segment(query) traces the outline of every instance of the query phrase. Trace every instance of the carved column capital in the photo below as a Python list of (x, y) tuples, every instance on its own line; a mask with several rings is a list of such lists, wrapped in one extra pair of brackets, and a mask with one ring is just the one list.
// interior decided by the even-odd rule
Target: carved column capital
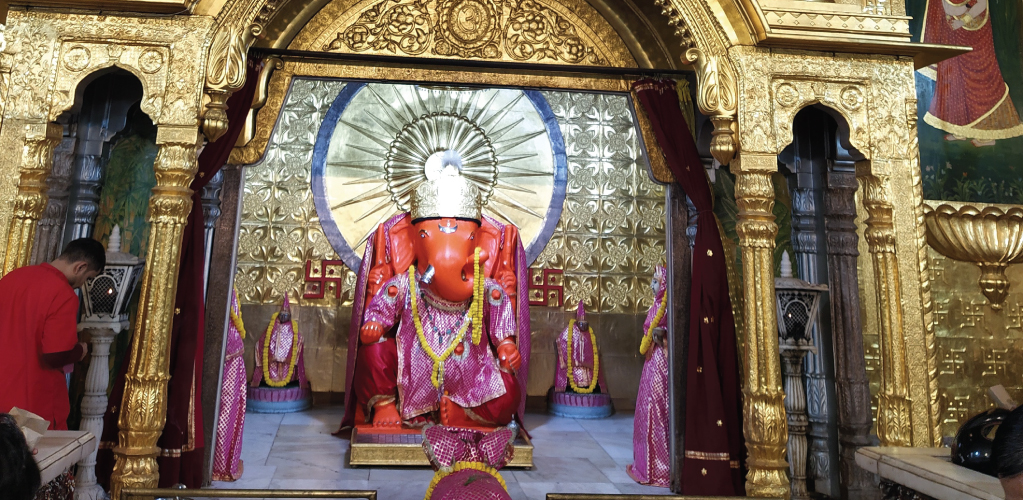
[(779, 348), (775, 302), (773, 253), (778, 229), (773, 216), (774, 192), (771, 176), (776, 164), (773, 157), (740, 155), (731, 166), (736, 176), (735, 194), (740, 213), (736, 228), (740, 246), (743, 269), (743, 318), (745, 382), (743, 386), (743, 430), (748, 452), (746, 493), (751, 496), (790, 498), (790, 488), (787, 476), (788, 466), (785, 458), (788, 433), (779, 359)]
[(912, 446), (911, 405), (909, 394), (909, 377), (906, 364), (906, 342), (903, 334), (905, 321), (900, 294), (901, 286), (896, 250), (896, 235), (893, 220), (893, 207), (887, 174), (867, 174), (882, 170), (870, 166), (870, 161), (857, 162), (857, 174), (863, 186), (863, 204), (868, 214), (866, 222), (865, 235), (872, 258), (877, 298), (882, 372), (882, 377), (876, 421), (881, 446)]

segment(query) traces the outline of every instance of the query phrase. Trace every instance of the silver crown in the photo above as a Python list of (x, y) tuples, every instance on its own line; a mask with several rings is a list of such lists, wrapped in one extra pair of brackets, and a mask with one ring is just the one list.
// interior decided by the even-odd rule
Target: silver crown
[(443, 164), (438, 169), (429, 159), (426, 170), (427, 178), (414, 192), (411, 201), (410, 215), (413, 221), (429, 218), (461, 218), (481, 221), (481, 208), (479, 191), (461, 172), (461, 162), (455, 151), (444, 151), (442, 160)]

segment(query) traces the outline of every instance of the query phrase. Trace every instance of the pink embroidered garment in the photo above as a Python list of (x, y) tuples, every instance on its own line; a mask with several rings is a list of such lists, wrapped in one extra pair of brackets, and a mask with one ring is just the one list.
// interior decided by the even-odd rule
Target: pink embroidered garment
[[(306, 387), (307, 383), (304, 368), (304, 343), (301, 335), (294, 328), (291, 320), (282, 322), (281, 318), (286, 315), (292, 320), (288, 295), (286, 292), (281, 309), (269, 335), (265, 334), (256, 345), (255, 359), (256, 363), (251, 383), (251, 387), (258, 387), (263, 380), (264, 375), (263, 364), (267, 363), (267, 374), (275, 383), (279, 383), (288, 376), (289, 371), (292, 370), (292, 377), (284, 383), (297, 380), (300, 387)], [(294, 350), (297, 360), (292, 360)], [(264, 352), (268, 354), (268, 359), (264, 359)], [(295, 368), (291, 368), (294, 362)]]
[[(667, 352), (657, 343), (653, 343), (642, 371), (635, 412), (633, 441), (634, 463), (627, 467), (627, 471), (632, 478), (641, 484), (668, 487), (670, 483), (668, 377)], [(667, 291), (667, 272), (664, 266), (657, 266), (654, 277), (655, 295), (654, 303), (648, 312), (644, 325), (645, 335), (656, 316), (657, 310)], [(667, 314), (664, 314), (655, 327), (667, 329)]]
[(513, 443), (518, 427), (512, 426), (499, 428), (487, 433), (474, 430), (432, 425), (424, 429), (422, 445), (432, 465), (436, 471), (433, 490), (429, 490), (425, 500), (505, 500), (510, 498), (503, 484), (492, 473), (472, 468), (466, 468), (452, 472), (458, 463), (472, 463), (483, 468), (490, 467), (496, 472), (512, 460), (514, 453)]
[[(384, 343), (367, 346), (360, 345), (359, 339), (366, 309), (373, 298), (367, 294), (369, 286), (369, 270), (374, 267), (374, 257), (381, 247), (385, 261), (395, 263), (399, 262), (412, 263), (412, 259), (402, 258), (403, 249), (395, 247), (390, 237), (379, 241), (372, 236), (367, 242), (357, 279), (354, 297), (352, 321), (350, 325), (346, 374), (345, 411), (338, 432), (359, 423), (356, 419), (359, 404), (365, 405), (374, 398), (393, 392), (392, 386), (398, 384), (380, 383), (379, 379), (388, 377), (379, 373), (386, 370), (375, 370), (364, 356), (369, 351), (368, 347), (380, 346), (379, 351), (388, 351), (391, 347)], [(515, 277), (515, 297), (513, 311), (514, 333), (521, 357), (521, 365), (514, 377), (503, 373), (503, 378), (514, 380), (521, 389), (518, 396), (519, 402), (515, 413), (517, 421), (521, 422), (525, 411), (526, 391), (530, 362), (531, 344), (530, 315), (528, 297), (529, 275), (524, 248), (514, 226), (508, 226), (484, 214), (481, 226), (493, 228), (500, 235), (515, 234), (508, 243), (513, 256), (511, 264)], [(410, 213), (399, 213), (378, 227), (387, 235), (396, 227), (409, 223)], [(488, 276), (495, 277), (495, 269), (501, 269), (496, 259), (488, 259), (486, 267)], [(496, 246), (490, 249), (495, 256), (502, 247)], [(386, 369), (387, 362), (377, 364)], [(361, 393), (365, 396), (360, 404)], [(401, 269), (393, 275), (402, 274)]]
[[(366, 309), (364, 321), (377, 321), (388, 331), (397, 321), (398, 377), (399, 409), (403, 419), (408, 420), (416, 416), (439, 409), (441, 397), (447, 392), (452, 401), (464, 408), (476, 407), (505, 394), (506, 386), (502, 379), (498, 364), (486, 337), (482, 338), (479, 345), (474, 346), (469, 329), (465, 334), (463, 355), (453, 353), (444, 361), (442, 387), (435, 388), (431, 381), (434, 362), (420, 345), (412, 316), (408, 273), (402, 273), (395, 276), (384, 285)], [(434, 353), (443, 353), (453, 341), (469, 318), (470, 301), (455, 303), (447, 301), (433, 294), (428, 288), (417, 286), (419, 293), (417, 305), (425, 337)], [(484, 331), (494, 346), (517, 332), (511, 303), (499, 283), (488, 278), (485, 282)], [(494, 301), (490, 295), (496, 290), (500, 292), (500, 298)], [(387, 292), (392, 285), (398, 290), (393, 297)]]
[(216, 481), (234, 481), (242, 477), (243, 465), (240, 459), (246, 406), (246, 373), (243, 355), (244, 351), (243, 335), (244, 331), (237, 294), (233, 288), (230, 303), (231, 311), (226, 342), (224, 372), (220, 398), (212, 478)]
[[(585, 388), (591, 385), (594, 365), (594, 347), (589, 332), (580, 329), (579, 324), (585, 321), (585, 311), (581, 300), (578, 305), (576, 320), (572, 337), (573, 342), (572, 353), (573, 378), (577, 387)], [(568, 345), (569, 327), (567, 326), (556, 339), (556, 347), (558, 363), (555, 372), (555, 392), (566, 392), (569, 386), (568, 381), (567, 349)], [(598, 363), (598, 384), (594, 393), (607, 393), (607, 385), (605, 381), (604, 371)], [(600, 360), (600, 351), (598, 355)]]

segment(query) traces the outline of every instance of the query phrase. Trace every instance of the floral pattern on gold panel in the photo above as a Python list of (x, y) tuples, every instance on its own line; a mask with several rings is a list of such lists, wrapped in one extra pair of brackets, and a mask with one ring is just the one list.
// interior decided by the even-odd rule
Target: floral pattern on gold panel
[(588, 311), (603, 313), (640, 314), (653, 302), (649, 284), (655, 266), (663, 263), (665, 256), (664, 189), (652, 181), (647, 172), (647, 161), (640, 145), (628, 98), (624, 95), (558, 92), (544, 92), (565, 137), (569, 171), (566, 200), (562, 218), (551, 240), (532, 267), (564, 269), (565, 307), (570, 311), (581, 299)]
[[(236, 286), (243, 304), (271, 304), (280, 302), (285, 292), (301, 297), (304, 286), (305, 262), (339, 259), (322, 232), (314, 207), (310, 186), (310, 169), (313, 145), (322, 119), (334, 98), (346, 82), (311, 79), (296, 79), (284, 106), (263, 160), (246, 168), (240, 227)], [(339, 305), (350, 305), (355, 282), (355, 275), (347, 269)], [(323, 300), (325, 306), (339, 301), (334, 295), (328, 293)]]

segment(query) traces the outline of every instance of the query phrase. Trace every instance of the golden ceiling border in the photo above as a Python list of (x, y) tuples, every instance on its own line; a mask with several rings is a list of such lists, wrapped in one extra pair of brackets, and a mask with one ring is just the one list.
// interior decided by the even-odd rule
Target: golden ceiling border
[[(287, 47), (294, 50), (434, 57), (443, 58), (496, 60), (542, 64), (573, 64), (621, 67), (637, 67), (637, 61), (619, 34), (600, 12), (584, 0), (477, 0), (458, 2), (446, 0), (336, 0), (329, 3), (305, 25)], [(564, 59), (564, 53), (555, 54), (551, 48), (536, 43), (536, 47), (551, 50), (548, 57), (533, 57), (539, 53), (517, 58), (510, 53), (508, 30), (514, 25), (511, 18), (517, 12), (533, 14), (557, 22), (541, 23), (532, 30), (526, 26), (521, 27), (522, 36), (516, 39), (528, 41), (532, 35), (548, 35), (546, 39), (567, 38), (561, 49), (577, 51), (578, 59)], [(482, 14), (492, 25), (478, 32), (456, 33), (448, 24), (434, 23), (440, 18), (456, 16), (462, 13)], [(396, 20), (384, 25), (381, 21), (394, 11), (412, 17), (414, 21), (407, 29), (395, 25)], [(540, 33), (535, 30), (560, 24), (556, 21), (567, 21), (570, 26), (557, 33)], [(357, 43), (377, 42), (380, 46), (353, 48), (351, 38), (358, 38)], [(394, 34), (392, 38), (381, 36), (377, 31)], [(524, 45), (531, 50), (535, 47), (524, 41)]]
[(295, 77), (328, 78), (354, 80), (420, 83), (449, 83), (479, 86), (497, 86), (628, 93), (633, 79), (624, 77), (609, 77), (561, 75), (535, 72), (527, 73), (491, 70), (467, 71), (463, 68), (441, 69), (432, 69), (380, 64), (356, 64), (337, 62), (316, 62), (291, 60), (282, 58), (267, 85), (265, 104), (256, 116), (253, 138), (246, 144), (234, 148), (228, 162), (233, 165), (250, 165), (259, 162), (265, 153), (289, 88)]

